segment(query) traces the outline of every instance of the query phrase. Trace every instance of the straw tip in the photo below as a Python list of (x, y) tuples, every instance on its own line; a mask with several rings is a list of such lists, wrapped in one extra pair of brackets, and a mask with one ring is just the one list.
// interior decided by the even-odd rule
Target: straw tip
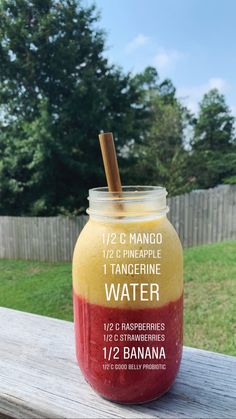
[(109, 139), (113, 139), (113, 134), (112, 132), (108, 132), (100, 131), (99, 135), (99, 139), (103, 139), (107, 140)]

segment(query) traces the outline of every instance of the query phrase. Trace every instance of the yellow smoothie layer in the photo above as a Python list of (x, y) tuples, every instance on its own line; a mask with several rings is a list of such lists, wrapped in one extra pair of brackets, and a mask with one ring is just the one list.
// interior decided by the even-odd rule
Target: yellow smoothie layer
[[(182, 295), (183, 289), (182, 248), (177, 234), (165, 216), (149, 220), (132, 222), (119, 220), (110, 222), (90, 219), (79, 236), (74, 252), (73, 261), (73, 288), (78, 296), (85, 298), (88, 302), (110, 307), (129, 308), (135, 308), (160, 307), (169, 302), (174, 301)], [(114, 286), (116, 291), (119, 283), (119, 299), (115, 299), (110, 287)], [(128, 286), (130, 301), (121, 293), (127, 291)], [(150, 239), (151, 243), (139, 243)], [(158, 243), (162, 234), (162, 244)], [(112, 242), (107, 243), (108, 237)], [(111, 232), (114, 236), (108, 236)], [(147, 256), (141, 257), (148, 252)], [(126, 289), (122, 288), (125, 284)], [(103, 273), (106, 268), (106, 274)], [(142, 295), (142, 301), (139, 300)], [(146, 233), (150, 233), (148, 237)]]

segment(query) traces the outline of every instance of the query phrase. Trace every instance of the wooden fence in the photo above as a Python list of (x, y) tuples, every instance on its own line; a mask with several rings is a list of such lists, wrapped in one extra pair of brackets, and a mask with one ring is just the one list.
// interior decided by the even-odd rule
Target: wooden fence
[[(79, 234), (87, 220), (87, 216), (71, 217), (22, 217), (0, 216), (0, 258), (15, 259), (22, 259), (50, 261), (70, 261), (72, 256), (74, 245)], [(191, 193), (169, 198), (168, 203), (170, 210), (168, 217), (175, 227), (179, 235), (184, 247), (188, 247), (203, 244), (212, 243), (224, 240), (229, 240), (236, 239), (236, 185), (218, 186), (213, 189), (193, 191)]]

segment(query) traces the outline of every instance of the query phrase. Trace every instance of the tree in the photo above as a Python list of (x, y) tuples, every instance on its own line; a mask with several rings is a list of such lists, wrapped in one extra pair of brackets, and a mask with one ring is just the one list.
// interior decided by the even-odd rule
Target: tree
[[(49, 198), (55, 189), (52, 164), (54, 161), (53, 156), (56, 151), (56, 144), (51, 134), (50, 117), (47, 112), (46, 102), (42, 102), (40, 108), (39, 116), (30, 123), (26, 121), (17, 119), (17, 123), (7, 127), (6, 132), (3, 131), (1, 137), (3, 146), (0, 150), (0, 155), (2, 156), (0, 168), (0, 177), (1, 181), (0, 188), (1, 202), (0, 206), (1, 210), (14, 215), (27, 212), (30, 207), (32, 215), (42, 212), (50, 212), (50, 208), (48, 208)], [(44, 185), (44, 189), (42, 191), (42, 185)], [(33, 201), (32, 198), (32, 190), (33, 192)]]
[(80, 1), (72, 0), (2, 0), (0, 7), (0, 114), (1, 122), (0, 145), (1, 160), (0, 175), (0, 213), (45, 214), (55, 214), (59, 212), (77, 212), (84, 210), (88, 189), (105, 183), (97, 136), (101, 129), (114, 132), (121, 148), (132, 140), (138, 141), (145, 126), (145, 110), (141, 103), (141, 96), (130, 74), (124, 75), (120, 69), (110, 65), (104, 55), (105, 42), (104, 33), (96, 28), (98, 16), (94, 7), (82, 7)]
[(213, 187), (230, 179), (236, 174), (236, 147), (234, 129), (234, 125), (235, 119), (231, 114), (224, 97), (216, 88), (204, 95), (202, 102), (200, 104), (200, 109), (199, 116), (195, 125), (191, 157), (189, 161), (189, 171), (191, 176), (195, 178), (195, 186), (201, 188), (206, 188)]
[[(176, 97), (176, 91), (172, 83), (169, 79), (159, 82), (158, 74), (152, 69), (148, 69), (142, 74), (136, 76), (138, 82), (144, 87), (146, 87), (143, 91), (143, 101), (146, 102), (146, 107), (149, 111), (148, 123), (146, 125), (147, 129), (144, 135), (141, 143), (133, 145), (133, 152), (136, 158), (132, 174), (132, 181), (148, 184), (159, 184), (165, 186), (170, 194), (175, 194), (183, 192), (188, 189), (188, 185), (186, 169), (187, 152), (184, 148), (185, 127), (189, 122), (188, 120), (189, 114)], [(148, 82), (144, 83), (146, 77)]]

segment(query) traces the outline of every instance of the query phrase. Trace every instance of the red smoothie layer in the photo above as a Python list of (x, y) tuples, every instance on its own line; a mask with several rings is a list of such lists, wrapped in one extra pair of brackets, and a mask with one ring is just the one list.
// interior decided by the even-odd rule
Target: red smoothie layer
[[(140, 403), (150, 401), (164, 394), (174, 382), (180, 364), (182, 352), (182, 340), (183, 318), (182, 314), (183, 304), (183, 296), (176, 300), (158, 308), (136, 309), (128, 309), (112, 308), (90, 303), (73, 292), (76, 345), (76, 353), (79, 365), (87, 381), (101, 396), (117, 402), (126, 403)], [(137, 323), (141, 324), (138, 329), (132, 330), (127, 329)], [(160, 330), (141, 330), (145, 327), (152, 327)], [(113, 330), (107, 330), (110, 326)]]

